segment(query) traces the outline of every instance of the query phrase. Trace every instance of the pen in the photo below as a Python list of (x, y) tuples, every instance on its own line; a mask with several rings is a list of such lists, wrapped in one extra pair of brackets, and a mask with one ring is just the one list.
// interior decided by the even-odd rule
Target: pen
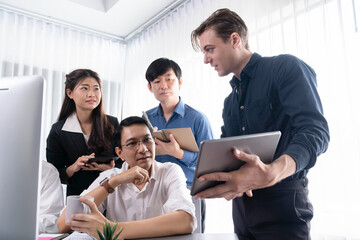
[[(167, 137), (165, 133), (161, 130), (160, 131), (161, 135), (162, 133), (162, 138), (164, 139), (160, 139), (165, 142), (170, 142), (170, 141)], [(154, 129), (145, 111), (142, 111), (143, 114), (145, 118), (149, 124), (152, 129)]]
[(142, 111), (143, 114), (145, 118), (149, 124), (152, 129), (153, 129), (153, 127), (148, 117), (148, 116), (145, 111)]
[(63, 234), (57, 237), (51, 239), (54, 240), (60, 240), (65, 238), (69, 236), (69, 233), (64, 233), (66, 234)]

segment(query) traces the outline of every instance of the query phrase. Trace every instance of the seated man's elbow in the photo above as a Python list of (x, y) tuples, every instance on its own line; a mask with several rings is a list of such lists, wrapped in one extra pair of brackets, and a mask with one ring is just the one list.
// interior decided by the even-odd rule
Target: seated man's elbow
[(195, 228), (195, 226), (193, 218), (192, 218), (191, 222), (187, 230), (188, 230), (186, 233), (190, 234), (194, 232)]
[(182, 234), (191, 234), (195, 229), (195, 220), (193, 216), (188, 213), (186, 213), (186, 220), (184, 222)]

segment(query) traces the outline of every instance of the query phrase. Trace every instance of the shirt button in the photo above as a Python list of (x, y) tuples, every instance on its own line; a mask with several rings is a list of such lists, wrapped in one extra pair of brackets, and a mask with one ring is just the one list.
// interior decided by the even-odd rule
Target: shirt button
[(243, 110), (244, 108), (244, 106), (240, 106), (240, 109)]
[(242, 127), (242, 131), (245, 131), (247, 129), (244, 127)]

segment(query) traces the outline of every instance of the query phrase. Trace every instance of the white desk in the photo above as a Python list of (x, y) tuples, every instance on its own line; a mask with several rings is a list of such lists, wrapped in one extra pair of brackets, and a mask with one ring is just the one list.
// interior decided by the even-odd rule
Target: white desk
[(146, 238), (146, 240), (238, 240), (238, 238), (236, 234), (232, 233), (204, 233), (206, 234), (198, 233), (194, 233), (192, 234), (184, 235), (172, 236), (168, 237), (150, 238)]

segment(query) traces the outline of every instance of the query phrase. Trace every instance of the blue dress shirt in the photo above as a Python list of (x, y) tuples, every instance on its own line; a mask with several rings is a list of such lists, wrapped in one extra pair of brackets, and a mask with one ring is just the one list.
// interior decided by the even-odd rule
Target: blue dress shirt
[[(172, 128), (183, 128), (190, 127), (192, 131), (198, 146), (200, 145), (201, 141), (211, 139), (213, 139), (213, 135), (211, 127), (209, 122), (206, 116), (183, 102), (180, 97), (179, 102), (171, 116), (167, 122), (165, 120), (162, 109), (161, 104), (154, 108), (147, 111), (146, 112), (151, 123), (154, 127), (158, 127), (158, 130)], [(172, 162), (178, 164), (183, 170), (187, 179), (187, 185), (191, 187), (192, 183), (198, 154), (199, 153), (195, 152), (184, 151), (184, 155), (182, 159), (178, 159), (172, 156), (168, 155), (162, 155), (156, 156), (156, 160), (160, 162)]]

